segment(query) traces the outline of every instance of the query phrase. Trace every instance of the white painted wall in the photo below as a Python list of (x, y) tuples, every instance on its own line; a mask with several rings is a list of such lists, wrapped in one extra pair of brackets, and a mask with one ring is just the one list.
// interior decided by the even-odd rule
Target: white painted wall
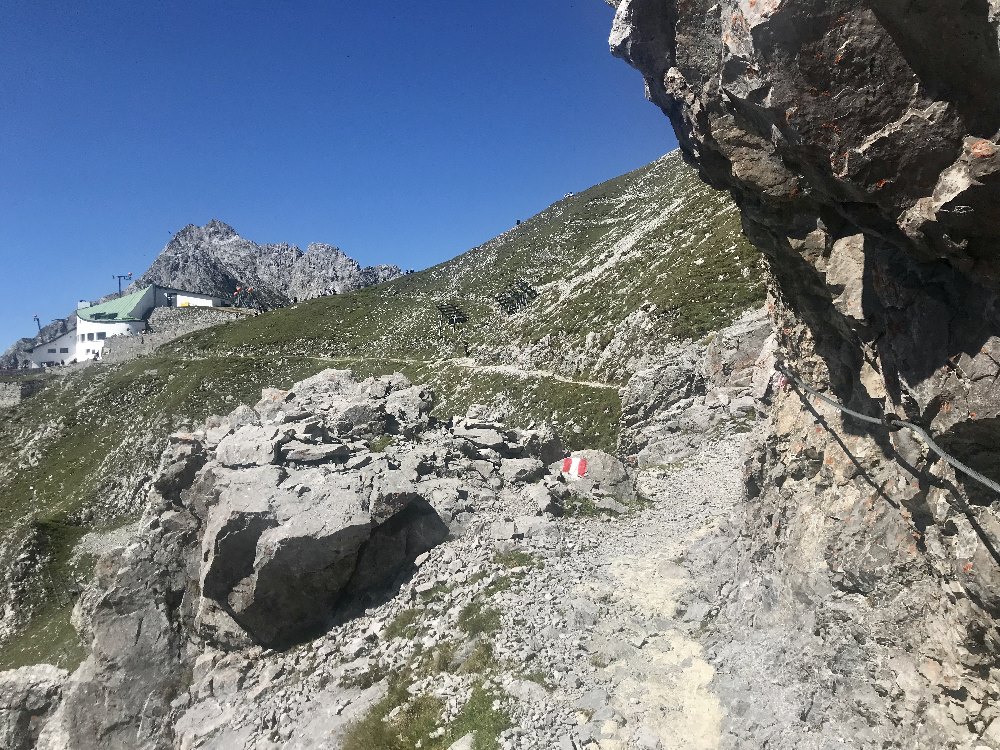
[[(81, 362), (98, 358), (106, 340), (111, 337), (123, 335), (140, 335), (147, 329), (144, 320), (132, 322), (116, 321), (91, 321), (78, 317), (76, 334), (76, 359)], [(153, 308), (156, 302), (156, 296), (153, 291), (153, 287), (147, 287), (139, 305), (134, 310), (134, 317), (145, 318)]]
[[(222, 298), (187, 291), (156, 287), (155, 307), (186, 307), (190, 306), (205, 307), (216, 307), (221, 306)], [(176, 295), (172, 299), (166, 296), (170, 294)]]
[[(68, 364), (74, 360), (81, 362), (99, 358), (106, 341), (114, 336), (140, 336), (146, 331), (145, 321), (128, 322), (110, 321), (98, 322), (77, 318), (77, 328), (53, 341), (35, 348), (30, 357), (32, 367), (55, 366), (61, 363)], [(222, 298), (194, 293), (149, 286), (147, 294), (135, 311), (135, 316), (145, 318), (154, 307), (219, 307), (222, 303)], [(80, 302), (78, 310), (90, 306), (85, 300)], [(177, 295), (171, 300), (168, 294)]]
[(145, 321), (129, 322), (96, 322), (78, 319), (76, 333), (76, 353), (75, 358), (79, 361), (91, 360), (99, 356), (106, 340), (114, 336), (127, 335), (141, 335), (146, 329)]
[(57, 366), (63, 363), (69, 364), (76, 356), (76, 340), (75, 331), (72, 330), (47, 343), (35, 347), (30, 356), (31, 366), (35, 368), (47, 366)]
[(178, 292), (176, 298), (176, 307), (216, 307), (220, 305), (220, 300), (209, 296)]

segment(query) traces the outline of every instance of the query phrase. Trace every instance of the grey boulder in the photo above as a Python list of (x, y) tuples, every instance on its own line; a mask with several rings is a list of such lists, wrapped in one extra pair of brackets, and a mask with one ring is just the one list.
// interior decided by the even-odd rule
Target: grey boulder
[(499, 471), (501, 476), (506, 483), (529, 483), (540, 479), (545, 472), (545, 467), (541, 461), (535, 458), (525, 458), (521, 459), (505, 459), (501, 462)]
[(28, 750), (35, 747), (43, 718), (53, 710), (59, 700), (63, 685), (68, 677), (68, 672), (48, 664), (38, 664), (0, 673), (0, 746), (8, 750)]
[[(636, 498), (634, 484), (623, 463), (613, 456), (602, 451), (594, 450), (581, 450), (573, 453), (573, 457), (587, 460), (587, 470), (585, 476), (565, 475), (570, 490), (576, 494), (582, 494), (594, 498), (609, 497), (624, 503), (633, 502)], [(561, 472), (561, 461), (550, 465), (550, 470), (555, 473)]]
[(357, 475), (325, 473), (319, 470), (283, 471), (263, 468), (233, 472), (220, 470), (215, 483), (219, 490), (219, 502), (210, 509), (202, 545), (203, 560), (201, 582), (203, 596), (219, 604), (256, 642), (271, 647), (286, 646), (324, 626), (343, 595), (388, 585), (414, 558), (447, 538), (447, 526), (412, 486), (401, 482), (367, 496)]
[(276, 463), (278, 459), (278, 448), (284, 439), (277, 428), (272, 426), (244, 425), (220, 441), (216, 450), (216, 460), (225, 467), (245, 467), (266, 465)]

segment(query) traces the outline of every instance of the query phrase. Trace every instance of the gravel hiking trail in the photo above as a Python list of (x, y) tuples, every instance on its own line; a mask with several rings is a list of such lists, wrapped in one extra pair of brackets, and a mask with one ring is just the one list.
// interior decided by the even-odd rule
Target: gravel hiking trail
[[(707, 446), (682, 466), (643, 471), (639, 477), (640, 488), (651, 501), (650, 506), (633, 515), (610, 520), (593, 520), (579, 527), (577, 544), (597, 540), (587, 554), (568, 555), (549, 565), (556, 586), (565, 586), (570, 596), (569, 609), (576, 611), (581, 646), (571, 670), (582, 677), (584, 696), (574, 699), (557, 689), (551, 697), (573, 702), (579, 724), (571, 734), (575, 747), (605, 750), (629, 748), (707, 750), (719, 747), (722, 730), (722, 709), (710, 686), (714, 673), (698, 640), (704, 620), (711, 615), (710, 606), (698, 598), (699, 571), (690, 569), (686, 554), (694, 542), (714, 532), (742, 496), (740, 465), (741, 436), (732, 436)], [(590, 603), (598, 603), (596, 616), (588, 617)], [(541, 747), (530, 741), (514, 747)]]

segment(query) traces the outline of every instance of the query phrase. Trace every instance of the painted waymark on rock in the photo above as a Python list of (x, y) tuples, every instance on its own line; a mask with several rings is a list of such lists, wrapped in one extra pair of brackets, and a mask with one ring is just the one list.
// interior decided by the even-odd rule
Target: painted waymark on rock
[(570, 477), (586, 477), (588, 464), (586, 458), (578, 457), (568, 457), (563, 459), (562, 466), (562, 473)]

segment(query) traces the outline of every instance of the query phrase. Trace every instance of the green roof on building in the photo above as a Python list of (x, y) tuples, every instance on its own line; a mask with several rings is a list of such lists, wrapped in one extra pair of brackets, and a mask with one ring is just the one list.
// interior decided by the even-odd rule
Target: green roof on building
[(140, 307), (148, 289), (148, 288), (103, 303), (79, 309), (75, 312), (79, 318), (93, 322), (131, 322), (143, 320), (136, 311)]

